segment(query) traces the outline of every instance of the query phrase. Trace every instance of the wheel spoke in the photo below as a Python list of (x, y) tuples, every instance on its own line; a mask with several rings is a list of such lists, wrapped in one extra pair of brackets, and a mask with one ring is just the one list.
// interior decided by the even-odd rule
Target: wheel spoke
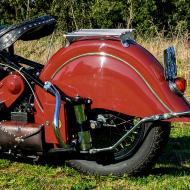
[[(134, 126), (138, 119), (137, 119), (133, 117), (126, 116), (122, 114), (112, 112), (108, 113), (108, 111), (105, 113), (98, 113), (95, 117), (99, 123), (98, 126), (100, 126), (96, 134), (96, 128), (92, 133), (92, 139), (93, 147), (96, 148), (104, 148), (112, 146), (120, 139)], [(115, 147), (114, 151), (115, 159), (122, 159), (131, 155), (136, 149), (136, 148), (140, 142), (141, 141), (144, 128), (140, 127), (131, 133), (116, 149)]]
[(124, 148), (123, 144), (121, 142), (120, 146), (123, 148)]

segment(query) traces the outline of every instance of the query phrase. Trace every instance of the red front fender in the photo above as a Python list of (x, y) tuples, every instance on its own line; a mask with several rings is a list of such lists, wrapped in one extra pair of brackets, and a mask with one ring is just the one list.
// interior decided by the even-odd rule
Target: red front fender
[[(128, 48), (123, 47), (119, 41), (107, 40), (88, 40), (73, 43), (69, 47), (60, 49), (51, 59), (42, 72), (40, 77), (44, 81), (50, 80), (54, 84), (61, 90), (70, 96), (74, 96), (78, 95), (91, 98), (93, 102), (92, 108), (101, 108), (115, 111), (130, 115), (142, 117), (157, 114), (174, 111), (175, 112), (185, 111), (189, 109), (189, 107), (183, 99), (173, 94), (169, 88), (166, 80), (165, 82), (163, 68), (157, 60), (147, 51), (136, 43), (131, 44)], [(37, 94), (43, 105), (44, 92), (37, 88)]]

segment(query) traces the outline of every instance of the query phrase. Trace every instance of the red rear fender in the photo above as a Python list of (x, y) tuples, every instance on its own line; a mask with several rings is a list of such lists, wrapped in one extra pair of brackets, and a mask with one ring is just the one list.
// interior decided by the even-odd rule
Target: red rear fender
[[(41, 74), (41, 79), (44, 81), (51, 80), (57, 87), (70, 96), (74, 96), (78, 95), (91, 98), (93, 102), (92, 108), (101, 108), (121, 112), (125, 114), (138, 116), (142, 117), (155, 114), (174, 111), (184, 111), (190, 108), (183, 100), (183, 99), (173, 94), (169, 88), (167, 83), (164, 78), (163, 66), (147, 51), (136, 43), (132, 44), (127, 48), (123, 47), (119, 41), (105, 40), (100, 41), (92, 40), (75, 42), (66, 48), (60, 49), (51, 59)], [(37, 88), (37, 94), (43, 105), (43, 92)]]

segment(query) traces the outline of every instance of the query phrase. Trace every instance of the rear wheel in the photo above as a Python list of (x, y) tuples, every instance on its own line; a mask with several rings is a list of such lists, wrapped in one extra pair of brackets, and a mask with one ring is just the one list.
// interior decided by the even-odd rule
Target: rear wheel
[[(129, 175), (133, 175), (146, 173), (152, 166), (155, 162), (159, 156), (163, 147), (168, 140), (170, 132), (170, 124), (162, 122), (156, 123), (150, 123), (144, 124), (140, 126), (123, 141), (113, 152), (109, 152), (99, 153), (92, 156), (86, 156), (85, 159), (77, 159), (69, 160), (68, 164), (79, 171), (84, 173), (96, 175), (113, 175), (117, 176), (126, 173)], [(96, 123), (96, 128), (91, 131), (92, 141), (93, 148), (103, 148), (111, 146), (117, 142), (125, 133), (133, 127), (138, 120), (137, 118), (127, 116), (113, 112), (107, 111), (101, 111), (99, 110), (93, 114), (92, 120)]]

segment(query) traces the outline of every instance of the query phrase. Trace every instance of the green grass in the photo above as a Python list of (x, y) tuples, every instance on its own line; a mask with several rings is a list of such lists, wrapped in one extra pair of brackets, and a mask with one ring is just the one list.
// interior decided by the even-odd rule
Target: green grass
[(103, 190), (116, 189), (120, 190), (124, 189), (147, 190), (153, 189), (160, 190), (186, 190), (190, 189), (190, 127), (178, 124), (172, 131), (170, 140), (163, 153), (156, 165), (150, 172), (149, 176), (139, 177), (129, 177), (125, 176), (121, 177), (111, 177), (113, 176), (105, 177), (89, 176), (83, 175), (72, 169), (64, 165), (51, 165), (47, 163), (44, 165), (34, 164), (30, 161), (24, 160), (19, 161), (15, 159), (7, 158), (1, 156), (0, 163), (0, 189), (3, 190), (51, 190), (58, 190), (63, 189), (78, 190), (99, 189)]

